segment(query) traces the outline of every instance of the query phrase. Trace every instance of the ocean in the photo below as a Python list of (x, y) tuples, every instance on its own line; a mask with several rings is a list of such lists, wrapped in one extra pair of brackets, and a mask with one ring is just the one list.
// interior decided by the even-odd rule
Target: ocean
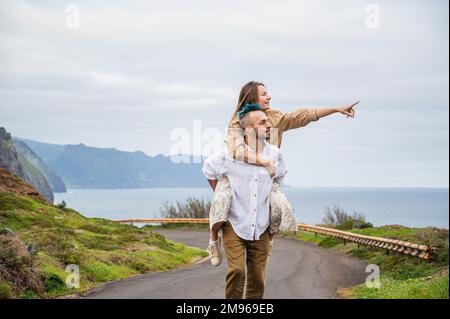
[[(376, 226), (396, 224), (412, 227), (420, 227), (431, 226), (449, 228), (449, 188), (334, 188), (312, 187), (284, 187), (284, 191), (293, 207), (299, 223), (316, 224), (321, 223), (326, 207), (337, 205), (349, 213), (357, 212), (364, 215), (367, 221)], [(68, 206), (88, 217), (97, 217), (115, 220), (122, 219), (139, 219), (160, 217), (160, 210), (164, 202), (174, 203), (178, 201), (183, 201), (189, 197), (203, 198), (208, 201), (212, 199), (212, 190), (208, 188), (149, 188), (147, 189), (69, 189), (67, 193), (56, 193), (54, 203), (60, 203), (63, 199)]]

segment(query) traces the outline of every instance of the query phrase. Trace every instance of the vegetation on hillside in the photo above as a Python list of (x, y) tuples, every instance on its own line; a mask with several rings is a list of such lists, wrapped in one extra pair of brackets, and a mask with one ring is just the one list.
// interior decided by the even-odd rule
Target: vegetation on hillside
[[(53, 201), (53, 193), (46, 178), (39, 169), (29, 162), (32, 156), (30, 151), (27, 157), (22, 153), (23, 149), (17, 149), (10, 134), (2, 127), (0, 127), (0, 167), (19, 177), (31, 185), (41, 194), (46, 197), (49, 201)], [(33, 161), (38, 161), (41, 159), (33, 158)]]
[(395, 239), (428, 245), (436, 249), (432, 259), (428, 261), (415, 257), (393, 252), (389, 253), (385, 250), (347, 242), (345, 245), (342, 240), (308, 232), (299, 231), (295, 234), (285, 232), (278, 235), (283, 236), (294, 237), (300, 240), (315, 243), (322, 247), (336, 249), (352, 256), (366, 260), (370, 264), (379, 265), (381, 277), (380, 288), (369, 288), (364, 284), (341, 290), (342, 296), (353, 298), (374, 298), (378, 299), (405, 298), (409, 299), (416, 298), (448, 298), (448, 267), (449, 233), (448, 229), (442, 229), (434, 227), (418, 228), (413, 228), (396, 225), (390, 225), (379, 227), (374, 227), (365, 221), (364, 216), (356, 213), (351, 215), (346, 213), (343, 209), (336, 206), (332, 209), (327, 209), (325, 218), (326, 226), (361, 234), (372, 236)]
[[(194, 260), (207, 255), (204, 251), (166, 240), (164, 236), (154, 232), (150, 229), (120, 224), (107, 220), (95, 218), (87, 218), (63, 205), (55, 206), (38, 197), (34, 198), (24, 195), (4, 192), (0, 192), (0, 298), (41, 298), (54, 297), (87, 290), (103, 282), (124, 278), (133, 275), (172, 269), (190, 263)], [(66, 265), (76, 264), (80, 270), (80, 289), (70, 289), (66, 287)]]

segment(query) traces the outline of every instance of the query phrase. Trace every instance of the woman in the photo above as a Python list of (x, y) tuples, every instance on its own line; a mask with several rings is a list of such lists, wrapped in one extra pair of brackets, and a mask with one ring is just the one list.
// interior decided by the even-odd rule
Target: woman
[[(281, 146), (283, 132), (293, 129), (303, 127), (311, 122), (316, 121), (320, 118), (338, 112), (353, 118), (355, 114), (353, 107), (359, 103), (359, 101), (347, 106), (339, 107), (304, 109), (298, 109), (292, 112), (283, 112), (269, 107), (271, 98), (264, 84), (256, 81), (250, 81), (242, 87), (236, 109), (229, 123), (226, 141), (229, 150), (234, 159), (243, 161), (247, 163), (265, 167), (273, 177), (275, 170), (273, 163), (259, 157), (247, 147), (244, 141), (244, 136), (239, 124), (239, 113), (243, 108), (257, 103), (266, 114), (272, 127), (269, 142), (279, 147)], [(227, 178), (223, 175), (214, 187), (214, 198), (212, 202), (210, 213), (210, 242), (207, 250), (213, 265), (218, 266), (221, 261), (220, 246), (218, 241), (219, 231), (227, 218), (231, 198), (233, 191)], [(281, 191), (279, 185), (275, 179), (270, 195), (271, 214), (270, 219), (270, 235), (271, 249), (273, 242), (273, 236), (279, 229), (296, 230), (296, 224), (292, 208), (286, 197)]]

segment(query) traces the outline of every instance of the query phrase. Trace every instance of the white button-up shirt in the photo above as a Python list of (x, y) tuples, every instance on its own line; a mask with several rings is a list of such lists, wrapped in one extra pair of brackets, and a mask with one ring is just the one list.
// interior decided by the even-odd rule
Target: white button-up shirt
[[(209, 180), (219, 179), (221, 175), (227, 176), (233, 190), (234, 191), (228, 218), (234, 230), (240, 238), (247, 240), (259, 240), (260, 236), (264, 233), (269, 225), (269, 195), (272, 185), (273, 180), (266, 168), (235, 160), (230, 156), (227, 148), (208, 157), (204, 163), (202, 172)], [(275, 177), (278, 183), (282, 184), (287, 171), (280, 150), (275, 146), (269, 143), (265, 142), (261, 157), (267, 160), (271, 160), (275, 162), (277, 167)]]

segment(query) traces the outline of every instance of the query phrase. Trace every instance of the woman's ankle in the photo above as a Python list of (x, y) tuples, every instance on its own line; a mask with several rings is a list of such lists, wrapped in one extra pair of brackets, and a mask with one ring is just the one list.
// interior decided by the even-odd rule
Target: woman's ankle
[(218, 237), (220, 230), (221, 230), (224, 223), (225, 222), (217, 222), (211, 227), (210, 234), (210, 240), (215, 241), (219, 238)]

